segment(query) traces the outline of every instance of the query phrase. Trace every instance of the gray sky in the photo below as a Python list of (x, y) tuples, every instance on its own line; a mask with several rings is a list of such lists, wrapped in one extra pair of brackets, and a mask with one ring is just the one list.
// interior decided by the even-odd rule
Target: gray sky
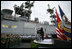
[[(50, 22), (48, 23), (51, 24), (50, 20), (51, 22), (51, 18), (48, 16), (50, 16), (49, 12), (47, 15), (48, 4), (50, 4), (50, 8), (56, 7), (54, 8), (56, 8), (60, 18), (61, 18), (60, 16), (59, 7), (58, 6), (59, 4), (65, 14), (71, 23), (71, 1), (35, 1), (34, 6), (33, 8), (32, 6), (32, 8), (31, 20), (34, 20), (35, 17), (38, 17), (40, 22), (46, 21)], [(10, 9), (14, 11), (14, 8), (13, 7), (15, 4), (19, 6), (22, 5), (20, 4), (26, 1), (1, 1), (1, 9)], [(13, 14), (14, 16), (14, 13)]]

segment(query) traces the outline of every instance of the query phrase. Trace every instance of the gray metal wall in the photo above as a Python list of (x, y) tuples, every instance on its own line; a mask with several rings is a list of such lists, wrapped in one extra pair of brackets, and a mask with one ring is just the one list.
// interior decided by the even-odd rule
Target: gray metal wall
[[(56, 33), (55, 30), (55, 26), (50, 25), (46, 25), (38, 23), (27, 22), (21, 21), (12, 21), (6, 20), (2, 20), (1, 22), (1, 33), (16, 34), (20, 34), (29, 35), (35, 35), (36, 33), (37, 28), (41, 26), (42, 26), (45, 33), (50, 34), (55, 34)], [(17, 27), (16, 28), (12, 28), (8, 27), (9, 28), (4, 28), (2, 25), (6, 25), (5, 24), (9, 26), (11, 26), (16, 25)], [(45, 30), (46, 28), (46, 32)]]

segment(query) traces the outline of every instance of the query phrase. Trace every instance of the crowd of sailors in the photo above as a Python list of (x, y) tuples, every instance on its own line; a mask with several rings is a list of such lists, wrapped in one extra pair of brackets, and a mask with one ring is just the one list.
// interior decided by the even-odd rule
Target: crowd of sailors
[(8, 48), (13, 47), (17, 45), (20, 45), (21, 39), (19, 36), (19, 35), (8, 34), (2, 33), (1, 36), (1, 48)]

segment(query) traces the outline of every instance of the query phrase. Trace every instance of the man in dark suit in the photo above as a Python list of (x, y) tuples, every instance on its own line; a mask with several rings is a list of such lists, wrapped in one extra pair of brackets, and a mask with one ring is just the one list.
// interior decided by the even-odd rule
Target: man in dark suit
[(44, 32), (42, 26), (40, 29), (40, 33), (42, 37), (42, 40), (44, 40)]

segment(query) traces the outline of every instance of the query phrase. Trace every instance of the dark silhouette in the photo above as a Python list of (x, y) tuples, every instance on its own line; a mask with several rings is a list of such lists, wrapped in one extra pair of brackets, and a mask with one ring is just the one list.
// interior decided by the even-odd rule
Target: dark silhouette
[(42, 37), (42, 40), (44, 40), (44, 32), (42, 27), (41, 26), (40, 33)]

